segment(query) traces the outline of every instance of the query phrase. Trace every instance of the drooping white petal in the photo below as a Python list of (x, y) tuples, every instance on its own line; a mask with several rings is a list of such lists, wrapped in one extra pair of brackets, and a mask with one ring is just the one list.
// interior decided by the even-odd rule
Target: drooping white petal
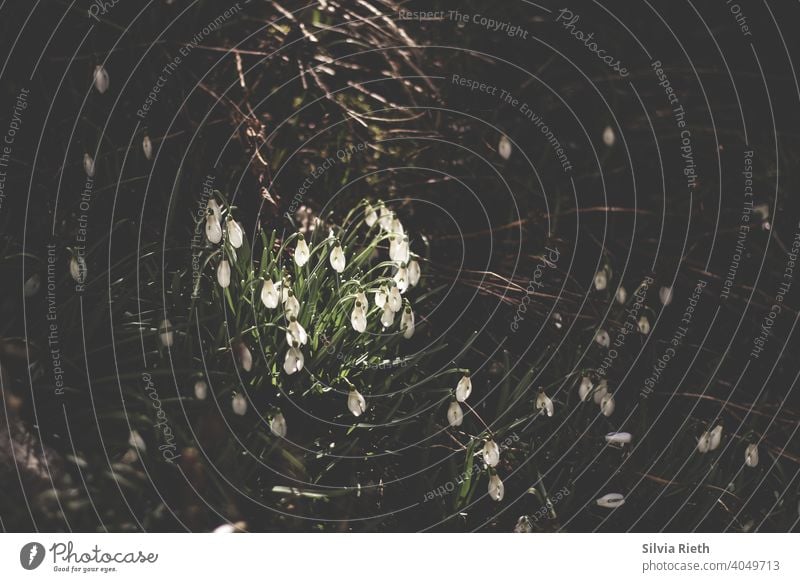
[(93, 81), (95, 89), (102, 95), (109, 87), (110, 81), (108, 73), (105, 68), (101, 65), (97, 65), (94, 70), (93, 77)]
[(159, 329), (159, 333), (161, 344), (165, 347), (171, 347), (174, 342), (174, 333), (172, 325), (169, 319), (164, 319), (161, 323)]
[(410, 339), (413, 335), (415, 331), (415, 324), (414, 313), (410, 307), (406, 307), (403, 312), (400, 323), (400, 331), (402, 332), (405, 339)]
[(607, 331), (603, 329), (601, 329), (596, 332), (595, 340), (599, 345), (606, 348), (610, 346), (610, 337)]
[(85, 259), (80, 255), (73, 255), (70, 260), (69, 267), (70, 274), (75, 282), (81, 284), (85, 282), (87, 274), (87, 267)]
[(273, 309), (277, 307), (280, 301), (280, 293), (271, 279), (265, 279), (262, 286), (260, 297), (263, 304), (269, 309)]
[(363, 396), (357, 391), (359, 390), (351, 389), (349, 393), (347, 402), (348, 408), (353, 415), (357, 417), (364, 413), (366, 410), (366, 402)]
[(649, 334), (651, 328), (649, 320), (644, 314), (638, 319), (638, 326), (639, 332), (645, 335)]
[(369, 307), (368, 300), (366, 295), (363, 291), (359, 291), (356, 296), (356, 303), (360, 303), (360, 308), (366, 313)]
[(497, 502), (501, 501), (504, 496), (504, 485), (498, 474), (494, 474), (489, 477), (488, 489), (488, 493), (491, 499)]
[(409, 286), (409, 282), (408, 277), (407, 268), (405, 265), (401, 265), (394, 276), (394, 280), (396, 284), (396, 288), (400, 294), (405, 293)]
[(601, 497), (596, 500), (596, 504), (601, 507), (605, 508), (614, 509), (622, 506), (625, 502), (624, 495), (617, 493), (610, 493)]
[(95, 163), (93, 157), (89, 153), (85, 153), (83, 159), (83, 165), (85, 173), (88, 177), (93, 178), (95, 174)]
[(413, 287), (417, 285), (419, 281), (421, 274), (419, 263), (415, 260), (411, 260), (408, 264), (408, 277), (409, 285)]
[(194, 385), (194, 391), (195, 397), (199, 400), (205, 400), (207, 396), (208, 388), (208, 384), (202, 379), (198, 379)]
[(513, 532), (516, 533), (533, 533), (533, 524), (528, 516), (522, 515), (518, 519), (515, 525)]
[(499, 463), (500, 457), (500, 448), (494, 440), (490, 439), (485, 444), (482, 451), (483, 460), (489, 467), (495, 467)]
[(603, 142), (606, 146), (611, 147), (615, 144), (616, 138), (615, 132), (611, 126), (607, 126), (604, 130), (602, 136)]
[(596, 273), (594, 277), (594, 284), (595, 288), (599, 291), (605, 290), (607, 286), (608, 280), (607, 274), (605, 270), (601, 270)]
[(400, 263), (407, 263), (410, 257), (409, 243), (407, 237), (394, 237), (390, 243), (389, 253), (390, 257), (390, 260)]
[(672, 287), (662, 286), (659, 290), (659, 298), (662, 304), (665, 306), (669, 305), (671, 303), (673, 296), (673, 292)]
[(360, 301), (356, 301), (356, 302), (351, 313), (351, 324), (354, 330), (359, 333), (363, 333), (366, 329), (367, 323), (366, 313)]
[(379, 308), (383, 308), (386, 303), (388, 299), (389, 293), (388, 286), (382, 285), (379, 289), (375, 296), (375, 305)]
[(221, 242), (222, 238), (222, 228), (220, 222), (213, 213), (207, 216), (205, 226), (206, 239), (213, 244), (217, 244)]
[(716, 450), (720, 446), (722, 438), (723, 427), (721, 425), (717, 425), (710, 433), (710, 451)]
[(598, 383), (597, 387), (594, 392), (593, 397), (594, 403), (598, 405), (602, 402), (602, 400), (608, 393), (608, 384), (607, 380), (603, 379)]
[(367, 203), (365, 207), (365, 221), (368, 227), (372, 227), (378, 221), (378, 216), (374, 208), (368, 203)]
[(582, 402), (586, 402), (591, 396), (593, 387), (593, 383), (588, 376), (584, 376), (581, 380), (579, 387), (579, 397)]
[(338, 273), (342, 273), (345, 267), (346, 263), (345, 255), (341, 246), (337, 243), (334, 247), (330, 254), (330, 263), (333, 269)]
[(399, 237), (402, 238), (404, 234), (404, 229), (400, 220), (394, 214), (390, 226), (388, 230)]
[(142, 148), (144, 155), (147, 160), (151, 160), (153, 153), (153, 147), (152, 142), (149, 135), (145, 134), (143, 138), (142, 144)]
[(285, 438), (287, 431), (287, 424), (285, 419), (282, 413), (278, 413), (270, 420), (269, 427), (272, 434), (280, 438)]
[(235, 414), (241, 416), (245, 415), (248, 405), (246, 398), (243, 394), (237, 394), (233, 397), (232, 404), (232, 409)]
[(455, 397), (458, 402), (465, 402), (468, 398), (472, 391), (472, 384), (470, 376), (465, 374), (458, 382), (455, 391)]
[(698, 440), (697, 447), (697, 451), (702, 454), (706, 453), (710, 450), (711, 444), (711, 437), (710, 432), (706, 431), (701, 434)]
[(243, 244), (244, 233), (241, 225), (230, 217), (226, 221), (226, 229), (229, 243), (235, 248), (240, 248)]
[(302, 351), (296, 347), (290, 347), (287, 351), (284, 364), (284, 371), (290, 375), (302, 370), (304, 363), (304, 357)]
[(454, 401), (450, 403), (447, 412), (447, 416), (448, 422), (451, 427), (457, 427), (461, 425), (464, 417), (462, 409), (458, 402)]
[(536, 401), (536, 406), (537, 410), (546, 412), (545, 413), (548, 417), (552, 417), (554, 412), (554, 406), (552, 401), (543, 391), (539, 391)]
[(627, 293), (626, 289), (622, 286), (620, 286), (617, 290), (616, 295), (616, 299), (619, 304), (625, 304), (627, 299)]
[(129, 435), (128, 444), (132, 447), (136, 449), (140, 452), (144, 452), (146, 449), (146, 445), (144, 440), (141, 436), (137, 430), (132, 430)]
[(395, 312), (391, 308), (389, 303), (387, 302), (384, 306), (381, 316), (380, 321), (383, 327), (386, 328), (390, 327), (394, 323)]
[(751, 444), (746, 447), (745, 453), (745, 462), (746, 466), (753, 468), (757, 466), (759, 462), (758, 444)]
[(309, 248), (305, 240), (302, 235), (300, 235), (295, 250), (294, 259), (297, 265), (301, 267), (305, 265), (308, 261), (310, 256)]
[(615, 409), (615, 401), (613, 395), (609, 394), (604, 396), (600, 403), (600, 408), (601, 412), (604, 416), (608, 417), (612, 415)]
[(252, 370), (253, 362), (252, 355), (247, 345), (242, 341), (237, 341), (234, 345), (235, 354), (242, 369), (248, 372)]
[(384, 205), (381, 205), (379, 212), (379, 225), (382, 230), (386, 231), (390, 231), (392, 225), (393, 217), (393, 213), (387, 209)]
[(290, 346), (294, 346), (295, 344), (302, 346), (306, 344), (308, 340), (307, 334), (304, 328), (294, 317), (287, 327), (287, 335), (286, 333), (287, 342)]
[(609, 444), (617, 446), (621, 446), (630, 443), (632, 438), (631, 434), (627, 432), (613, 432), (605, 435), (605, 439)]
[(222, 218), (222, 209), (219, 203), (213, 198), (209, 198), (206, 207), (206, 215), (213, 214), (217, 221), (221, 222)]
[(299, 302), (296, 297), (291, 293), (284, 303), (284, 309), (286, 317), (291, 319), (293, 317), (299, 317), (300, 306)]
[(402, 307), (402, 298), (400, 292), (396, 286), (393, 286), (389, 293), (386, 305), (388, 305), (392, 312), (398, 312)]
[(508, 160), (510, 158), (513, 149), (512, 144), (508, 137), (503, 134), (500, 138), (498, 145), (498, 153), (504, 160)]
[(231, 272), (230, 265), (227, 259), (222, 259), (219, 264), (217, 268), (217, 280), (219, 284), (222, 288), (227, 288), (230, 284)]

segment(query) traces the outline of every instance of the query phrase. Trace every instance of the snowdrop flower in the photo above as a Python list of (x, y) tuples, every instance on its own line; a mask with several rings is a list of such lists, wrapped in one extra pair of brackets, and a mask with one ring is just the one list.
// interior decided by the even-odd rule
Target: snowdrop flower
[(400, 220), (393, 214), (393, 218), (389, 227), (389, 232), (401, 238), (404, 236), (404, 229)]
[(101, 65), (97, 65), (94, 70), (93, 77), (94, 86), (97, 91), (101, 94), (105, 93), (109, 86), (109, 77), (108, 73), (105, 68)]
[(386, 285), (382, 285), (379, 289), (375, 296), (375, 305), (379, 308), (383, 308), (386, 303), (388, 299), (389, 294), (389, 290)]
[(286, 338), (289, 345), (297, 345), (301, 346), (306, 344), (308, 340), (307, 333), (295, 317), (292, 317), (287, 328)]
[(458, 402), (454, 401), (450, 403), (447, 412), (447, 417), (449, 425), (454, 428), (461, 425), (464, 417), (462, 409)]
[(582, 402), (586, 402), (590, 398), (593, 388), (593, 384), (591, 380), (588, 376), (584, 376), (581, 380), (579, 387), (579, 397)]
[(302, 370), (304, 363), (304, 357), (302, 352), (296, 345), (289, 348), (285, 356), (284, 369), (285, 372), (290, 375)]
[(356, 296), (356, 303), (360, 303), (360, 306), (366, 315), (369, 305), (366, 294), (361, 289)]
[(533, 526), (530, 519), (524, 515), (519, 517), (513, 531), (515, 533), (532, 533), (533, 529)]
[(247, 372), (251, 371), (253, 363), (252, 355), (248, 347), (243, 341), (240, 340), (235, 343), (234, 348), (235, 354), (242, 368)]
[(380, 321), (383, 327), (386, 328), (390, 327), (394, 321), (395, 312), (391, 308), (389, 303), (387, 302), (384, 306)]
[(671, 287), (662, 286), (659, 290), (659, 298), (661, 302), (664, 306), (668, 306), (671, 302), (673, 297), (673, 291)]
[(421, 274), (419, 263), (415, 260), (411, 260), (408, 264), (408, 282), (411, 287), (416, 286), (419, 281)]
[(757, 444), (751, 444), (746, 447), (745, 453), (745, 462), (746, 466), (753, 468), (757, 466), (759, 461), (758, 446)]
[(644, 314), (638, 319), (638, 326), (639, 332), (645, 335), (649, 334), (651, 328), (650, 323), (648, 319)]
[(379, 211), (379, 225), (381, 229), (385, 231), (389, 231), (392, 225), (393, 213), (390, 211), (381, 203)]
[(263, 304), (269, 309), (273, 309), (277, 307), (280, 301), (280, 293), (271, 279), (265, 279), (262, 286), (260, 297)]
[(207, 215), (213, 214), (213, 215), (216, 220), (221, 222), (222, 216), (222, 210), (219, 204), (214, 198), (210, 198), (207, 203), (206, 210)]
[(361, 302), (357, 300), (352, 310), (350, 319), (353, 329), (359, 333), (363, 333), (366, 329), (367, 323), (366, 312)]
[(611, 126), (607, 126), (604, 130), (602, 136), (603, 142), (606, 146), (611, 147), (615, 144), (616, 138), (615, 132)]
[(393, 312), (398, 312), (402, 307), (402, 298), (399, 290), (395, 284), (391, 289), (389, 293), (388, 298), (386, 303)]
[(299, 302), (291, 291), (284, 303), (284, 311), (287, 318), (295, 318), (299, 316), (300, 306)]
[(413, 335), (415, 331), (415, 321), (414, 314), (410, 306), (406, 305), (402, 314), (400, 324), (400, 331), (403, 332), (404, 339), (410, 339)]
[(394, 276), (394, 280), (398, 287), (396, 287), (400, 294), (405, 293), (409, 287), (409, 283), (407, 269), (405, 263), (402, 263)]
[(73, 255), (70, 260), (69, 269), (71, 276), (76, 283), (82, 284), (86, 280), (87, 272), (87, 266), (84, 258), (80, 255)]
[(605, 269), (597, 272), (594, 277), (594, 285), (596, 290), (601, 291), (606, 289), (608, 281), (608, 277), (607, 273)]
[(504, 496), (504, 485), (502, 481), (496, 473), (492, 473), (489, 478), (488, 489), (488, 493), (491, 499), (498, 502), (502, 500)]
[[(212, 533), (217, 534), (223, 534), (236, 533), (236, 526), (230, 523), (226, 523), (221, 525), (214, 529)], [(172, 2), (167, 2), (170, 3)]]
[(601, 497), (596, 500), (596, 504), (601, 507), (612, 509), (618, 508), (624, 504), (625, 500), (623, 495), (618, 493), (610, 493)]
[(702, 454), (706, 453), (710, 450), (711, 442), (711, 436), (709, 431), (704, 431), (701, 435), (698, 440), (697, 447), (697, 451)]
[(603, 379), (599, 383), (593, 395), (594, 403), (600, 405), (602, 400), (608, 393), (608, 384), (607, 380)]
[(152, 160), (153, 149), (152, 142), (149, 135), (145, 134), (143, 138), (142, 144), (142, 148), (144, 155), (147, 160)]
[(243, 231), (241, 225), (230, 217), (228, 217), (226, 221), (226, 229), (229, 242), (235, 248), (240, 248), (243, 244)]
[(302, 234), (299, 234), (294, 256), (294, 259), (297, 265), (300, 267), (304, 266), (309, 260), (310, 254), (309, 248)]
[(205, 229), (206, 239), (213, 244), (217, 244), (221, 242), (222, 238), (222, 228), (220, 222), (213, 213), (209, 213), (206, 219)]
[(344, 253), (340, 243), (336, 241), (333, 249), (330, 254), (330, 263), (333, 269), (338, 273), (342, 273), (346, 265), (346, 261)]
[(237, 415), (242, 416), (246, 414), (248, 404), (246, 398), (241, 394), (236, 394), (233, 398), (232, 402), (232, 406), (233, 412)]
[(351, 389), (349, 393), (347, 405), (349, 410), (354, 416), (358, 417), (366, 411), (366, 403), (364, 397), (355, 389)]
[(229, 262), (223, 258), (220, 262), (217, 268), (217, 280), (219, 284), (223, 289), (228, 287), (230, 285), (231, 271)]
[(365, 221), (368, 227), (372, 227), (378, 221), (378, 216), (376, 212), (372, 206), (367, 201), (365, 208)]
[(632, 438), (632, 434), (625, 432), (612, 432), (605, 435), (606, 442), (612, 445), (621, 446), (630, 443)]
[(141, 436), (136, 430), (132, 430), (129, 435), (128, 444), (139, 451), (144, 452), (146, 448), (145, 442)]
[(548, 417), (552, 417), (554, 412), (554, 406), (552, 400), (540, 389), (538, 393), (535, 405), (538, 411), (544, 411)]
[(595, 341), (601, 346), (606, 348), (610, 346), (610, 337), (607, 331), (601, 328), (596, 334)]
[(408, 263), (410, 256), (410, 252), (408, 238), (404, 236), (402, 239), (395, 237), (390, 241), (389, 254), (391, 260), (400, 263)]
[(494, 467), (499, 463), (500, 457), (500, 451), (499, 447), (495, 441), (490, 438), (485, 444), (482, 453), (483, 459), (487, 466)]
[(612, 394), (608, 394), (602, 398), (600, 404), (600, 408), (601, 412), (604, 416), (608, 417), (612, 415), (615, 409), (615, 401)]
[(165, 347), (171, 347), (174, 342), (174, 334), (171, 323), (168, 319), (164, 319), (161, 324), (159, 330), (161, 344)]
[(95, 163), (93, 157), (89, 153), (85, 153), (83, 159), (83, 164), (84, 170), (86, 174), (89, 178), (93, 178), (95, 174)]
[(721, 445), (723, 427), (721, 425), (717, 425), (710, 433), (710, 446), (709, 450), (713, 451), (717, 449)]
[(500, 138), (498, 145), (498, 153), (504, 160), (508, 160), (511, 156), (513, 147), (511, 142), (507, 136), (503, 135)]
[(271, 418), (269, 425), (270, 430), (272, 434), (280, 438), (285, 438), (287, 431), (287, 426), (286, 421), (282, 413), (279, 412)]
[(471, 379), (469, 375), (465, 374), (458, 382), (455, 390), (455, 397), (458, 402), (465, 402), (471, 394), (472, 390), (472, 386)]
[(622, 286), (620, 286), (617, 291), (616, 294), (616, 299), (619, 304), (625, 304), (627, 299), (627, 293), (626, 289)]
[(205, 400), (207, 396), (208, 387), (206, 381), (200, 379), (195, 382), (194, 387), (194, 391), (195, 397), (199, 400)]

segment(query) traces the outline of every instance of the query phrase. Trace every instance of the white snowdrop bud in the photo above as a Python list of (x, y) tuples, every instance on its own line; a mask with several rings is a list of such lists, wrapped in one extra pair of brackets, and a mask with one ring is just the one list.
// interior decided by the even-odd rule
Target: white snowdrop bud
[(136, 449), (140, 452), (145, 452), (146, 448), (145, 442), (137, 430), (132, 430), (129, 435), (128, 444), (132, 447)]
[(300, 234), (297, 243), (294, 256), (294, 259), (297, 265), (300, 267), (304, 266), (309, 260), (310, 254), (309, 248), (302, 234)]
[(206, 217), (205, 229), (206, 239), (213, 244), (217, 244), (221, 242), (222, 238), (222, 227), (220, 222), (212, 212)]
[(297, 347), (292, 346), (288, 349), (285, 357), (284, 370), (287, 374), (291, 375), (303, 369), (304, 362), (304, 357), (302, 351)]
[(226, 221), (226, 229), (229, 243), (235, 248), (240, 248), (243, 244), (244, 235), (241, 225), (230, 217), (228, 217)]
[(757, 466), (759, 461), (758, 444), (751, 444), (746, 447), (745, 453), (745, 462), (746, 466), (753, 468)]
[(638, 319), (638, 329), (641, 334), (645, 335), (649, 334), (651, 328), (649, 320), (644, 314)]
[(711, 444), (711, 436), (709, 431), (704, 431), (701, 435), (698, 440), (697, 447), (697, 451), (702, 454), (706, 453), (710, 450)]
[(722, 438), (723, 427), (721, 425), (717, 425), (710, 433), (710, 451), (716, 450), (720, 446)]
[(366, 329), (367, 324), (366, 311), (362, 308), (362, 304), (360, 301), (356, 301), (352, 310), (350, 320), (354, 330), (359, 333), (363, 333)]
[(604, 269), (596, 273), (594, 277), (594, 284), (595, 288), (599, 291), (605, 290), (607, 286), (608, 282), (608, 278), (607, 273)]
[(398, 312), (402, 307), (402, 300), (401, 293), (397, 286), (393, 286), (390, 291), (388, 297), (386, 304), (392, 312)]
[(410, 306), (406, 306), (401, 317), (400, 326), (400, 331), (402, 332), (405, 339), (410, 339), (413, 335), (415, 331), (415, 327), (414, 314)]
[(365, 207), (365, 221), (368, 227), (372, 227), (378, 221), (378, 216), (374, 208), (368, 203), (367, 203)]
[(235, 414), (241, 416), (245, 415), (248, 405), (246, 398), (243, 394), (236, 394), (232, 400), (232, 409)]
[(601, 329), (596, 332), (595, 340), (599, 345), (606, 348), (610, 346), (610, 337), (607, 331), (603, 329)]
[(386, 285), (382, 285), (379, 289), (375, 296), (375, 305), (379, 308), (383, 308), (386, 303), (388, 299), (389, 294), (389, 290)]
[(616, 299), (619, 304), (625, 304), (627, 299), (627, 293), (626, 289), (622, 286), (620, 286), (617, 290), (616, 295)]
[(109, 86), (109, 82), (110, 82), (108, 73), (105, 68), (101, 65), (97, 65), (94, 70), (93, 77), (94, 86), (97, 91), (101, 94), (105, 93)]
[(602, 400), (608, 393), (608, 384), (607, 380), (603, 379), (598, 384), (595, 390), (593, 395), (593, 399), (595, 404), (600, 405)]
[(609, 394), (604, 396), (600, 403), (600, 408), (601, 412), (604, 416), (608, 417), (612, 415), (615, 409), (615, 401), (613, 395)]
[(273, 309), (277, 307), (280, 301), (280, 293), (271, 279), (265, 279), (262, 286), (260, 297), (262, 302), (266, 308)]
[(299, 302), (295, 296), (291, 292), (288, 297), (284, 303), (284, 311), (287, 318), (293, 318), (299, 317), (300, 306)]
[(194, 391), (195, 397), (199, 400), (205, 400), (207, 396), (208, 386), (206, 382), (202, 379), (198, 379), (194, 385)]
[(531, 533), (533, 530), (533, 526), (530, 519), (524, 515), (519, 517), (514, 528), (513, 533)]
[(632, 434), (625, 432), (613, 432), (605, 435), (606, 442), (612, 445), (619, 446), (625, 445), (630, 443), (632, 438)]
[(490, 439), (485, 444), (482, 451), (483, 459), (487, 466), (494, 467), (500, 462), (500, 448), (494, 440)]
[(488, 487), (488, 493), (491, 499), (498, 502), (502, 500), (504, 496), (504, 485), (502, 481), (496, 473), (489, 476), (489, 480)]
[(151, 160), (153, 153), (153, 147), (152, 142), (149, 135), (145, 134), (143, 138), (142, 144), (142, 148), (144, 155), (147, 160)]
[(662, 304), (665, 306), (669, 305), (671, 303), (673, 296), (673, 292), (672, 287), (662, 286), (659, 290), (659, 298)]
[(269, 424), (270, 430), (272, 434), (280, 438), (285, 438), (287, 431), (287, 424), (283, 414), (279, 412), (271, 419)]
[(592, 381), (588, 376), (584, 376), (581, 380), (579, 387), (579, 398), (582, 402), (586, 402), (590, 397), (592, 393), (593, 385)]
[(219, 285), (223, 288), (227, 288), (230, 284), (231, 272), (230, 265), (227, 259), (222, 259), (219, 264), (217, 268), (217, 280)]
[(400, 294), (405, 293), (409, 286), (407, 268), (405, 264), (402, 264), (398, 269), (394, 276), (394, 280), (396, 284), (396, 288)]
[(174, 342), (174, 333), (171, 322), (170, 323), (169, 319), (164, 319), (161, 323), (159, 330), (159, 335), (161, 343), (164, 347), (171, 347)]
[(348, 408), (353, 415), (357, 417), (364, 413), (366, 410), (366, 402), (363, 396), (355, 389), (351, 389), (349, 393), (347, 402)]
[(461, 425), (464, 417), (462, 409), (458, 402), (454, 401), (450, 403), (447, 412), (447, 417), (449, 425), (454, 428)]
[(95, 163), (93, 157), (89, 153), (85, 153), (83, 159), (83, 165), (85, 173), (88, 177), (93, 178), (95, 175)]
[(606, 146), (611, 147), (615, 144), (616, 138), (615, 132), (611, 126), (607, 126), (604, 130), (602, 136), (603, 142)]
[(300, 323), (293, 316), (287, 328), (286, 338), (289, 345), (294, 345), (296, 344), (300, 346), (306, 345), (308, 339), (306, 331)]
[(383, 327), (386, 328), (390, 327), (394, 321), (395, 312), (391, 308), (390, 304), (387, 302), (384, 306), (381, 316), (380, 321)]
[(465, 402), (468, 398), (472, 391), (472, 386), (471, 379), (469, 375), (465, 374), (458, 382), (455, 390), (455, 397), (458, 402)]
[(341, 246), (338, 240), (335, 244), (333, 249), (330, 254), (330, 263), (333, 269), (338, 273), (342, 273), (345, 267), (346, 263), (345, 255)]
[(554, 406), (552, 400), (540, 389), (536, 399), (536, 403), (535, 403), (537, 411), (544, 411), (548, 417), (552, 417), (554, 412)]
[(379, 225), (382, 230), (386, 231), (390, 231), (392, 225), (393, 217), (393, 213), (387, 209), (384, 205), (381, 205), (379, 212)]
[(614, 509), (622, 506), (625, 502), (624, 495), (617, 493), (610, 493), (601, 497), (596, 500), (596, 504), (601, 507), (605, 508)]
[(29, 297), (33, 296), (37, 294), (41, 287), (41, 279), (38, 274), (34, 274), (27, 279), (23, 286), (24, 297)]
[(390, 245), (389, 254), (391, 260), (400, 263), (408, 263), (410, 256), (410, 252), (408, 238), (406, 237), (396, 237), (391, 240)]
[(415, 260), (411, 260), (408, 264), (408, 277), (409, 285), (413, 287), (417, 285), (419, 281), (421, 274), (419, 263)]
[(503, 134), (500, 138), (498, 145), (498, 153), (504, 160), (508, 160), (510, 158), (513, 149), (512, 144), (508, 137)]
[(253, 362), (252, 355), (246, 343), (240, 340), (236, 342), (234, 348), (236, 356), (243, 370), (247, 372), (252, 371)]

